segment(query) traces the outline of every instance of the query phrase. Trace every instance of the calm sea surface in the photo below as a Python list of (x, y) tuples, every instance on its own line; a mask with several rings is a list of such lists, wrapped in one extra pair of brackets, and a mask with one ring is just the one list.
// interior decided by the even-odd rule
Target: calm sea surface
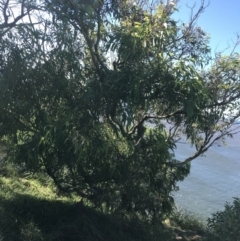
[[(238, 132), (233, 139), (227, 139), (227, 146), (220, 146), (217, 144), (210, 148), (204, 157), (200, 157), (192, 161), (191, 170), (190, 175), (182, 182), (178, 183), (180, 190), (174, 193), (175, 201), (178, 207), (194, 213), (199, 217), (206, 220), (214, 212), (224, 210), (225, 201), (232, 202), (232, 197), (240, 197), (240, 135)], [(179, 144), (175, 154), (179, 160), (182, 160), (194, 151), (188, 144)]]

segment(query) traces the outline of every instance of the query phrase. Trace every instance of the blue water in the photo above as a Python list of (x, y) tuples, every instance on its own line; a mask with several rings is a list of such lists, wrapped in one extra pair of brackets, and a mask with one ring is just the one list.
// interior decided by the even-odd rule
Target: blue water
[[(194, 213), (199, 217), (205, 220), (214, 212), (224, 210), (225, 201), (232, 202), (232, 197), (240, 197), (240, 135), (238, 132), (233, 139), (227, 139), (227, 146), (220, 146), (216, 144), (208, 150), (204, 157), (199, 157), (192, 162), (190, 175), (182, 182), (178, 183), (180, 190), (174, 193), (175, 200), (177, 207)], [(183, 160), (194, 152), (194, 149), (187, 144), (178, 144), (178, 147), (176, 151), (176, 155), (179, 160)]]

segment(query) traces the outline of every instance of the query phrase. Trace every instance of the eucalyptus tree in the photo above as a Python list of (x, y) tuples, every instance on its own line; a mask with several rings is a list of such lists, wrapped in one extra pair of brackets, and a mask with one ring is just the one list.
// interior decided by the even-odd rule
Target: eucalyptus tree
[[(97, 207), (104, 207), (111, 211), (124, 211), (144, 216), (154, 222), (170, 212), (173, 204), (172, 191), (177, 189), (177, 181), (182, 180), (189, 174), (191, 161), (206, 152), (215, 142), (237, 132), (236, 120), (239, 116), (240, 79), (240, 62), (239, 55), (233, 52), (230, 56), (217, 56), (212, 59), (208, 35), (196, 24), (196, 20), (205, 8), (203, 0), (199, 9), (186, 24), (176, 21), (173, 15), (177, 8), (176, 2), (147, 1), (109, 0), (76, 1), (72, 0), (35, 2), (33, 12), (27, 12), (28, 20), (6, 31), (0, 26), (6, 37), (0, 40), (2, 64), (0, 68), (0, 99), (0, 135), (8, 151), (8, 161), (13, 161), (32, 171), (44, 171), (52, 178), (59, 189), (65, 192), (74, 192)], [(182, 137), (196, 148), (194, 154), (184, 160), (178, 160), (174, 153), (177, 143)], [(3, 11), (10, 1), (1, 2)]]

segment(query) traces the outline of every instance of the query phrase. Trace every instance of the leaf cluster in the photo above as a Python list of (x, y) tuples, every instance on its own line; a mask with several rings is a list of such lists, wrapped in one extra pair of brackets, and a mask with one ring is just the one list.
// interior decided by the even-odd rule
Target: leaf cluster
[(235, 240), (239, 240), (240, 234), (240, 228), (239, 230), (240, 222), (240, 218), (239, 220), (240, 214), (240, 199), (235, 197), (232, 204), (228, 203), (225, 204), (225, 207), (224, 211), (214, 213), (211, 218), (208, 219), (208, 228), (210, 232), (213, 236), (214, 240), (224, 240), (228, 241)]
[[(171, 211), (174, 201), (170, 193), (177, 188), (177, 181), (183, 180), (189, 173), (191, 161), (204, 153), (218, 140), (238, 132), (235, 122), (239, 116), (239, 79), (239, 55), (233, 53), (230, 57), (218, 56), (210, 67), (203, 69), (204, 65), (208, 64), (210, 53), (207, 36), (201, 28), (194, 25), (196, 18), (204, 9), (204, 4), (186, 26), (174, 20), (172, 13), (177, 10), (175, 4), (165, 5), (160, 2), (153, 11), (142, 1), (135, 5), (128, 1), (43, 1), (28, 13), (29, 22), (20, 25), (14, 24), (13, 28), (7, 30), (11, 35), (5, 35), (0, 41), (0, 112), (0, 137), (6, 148), (8, 161), (24, 165), (31, 172), (43, 171), (51, 177), (60, 191), (68, 193), (74, 192), (97, 207), (113, 212), (122, 212), (143, 217), (153, 222), (163, 218)], [(173, 152), (180, 138), (189, 141), (196, 149), (193, 155), (183, 160), (177, 160)], [(6, 25), (0, 25), (1, 30), (6, 31)], [(2, 3), (4, 9), (7, 3)]]

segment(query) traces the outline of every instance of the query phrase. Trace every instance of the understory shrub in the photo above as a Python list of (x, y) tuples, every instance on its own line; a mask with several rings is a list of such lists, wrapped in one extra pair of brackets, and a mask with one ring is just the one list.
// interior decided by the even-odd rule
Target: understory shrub
[(225, 210), (220, 212), (213, 213), (211, 218), (208, 219), (208, 223), (207, 226), (212, 236), (213, 236), (212, 239), (220, 241), (240, 241), (240, 198), (234, 198), (233, 204), (231, 204), (227, 202), (225, 205)]

